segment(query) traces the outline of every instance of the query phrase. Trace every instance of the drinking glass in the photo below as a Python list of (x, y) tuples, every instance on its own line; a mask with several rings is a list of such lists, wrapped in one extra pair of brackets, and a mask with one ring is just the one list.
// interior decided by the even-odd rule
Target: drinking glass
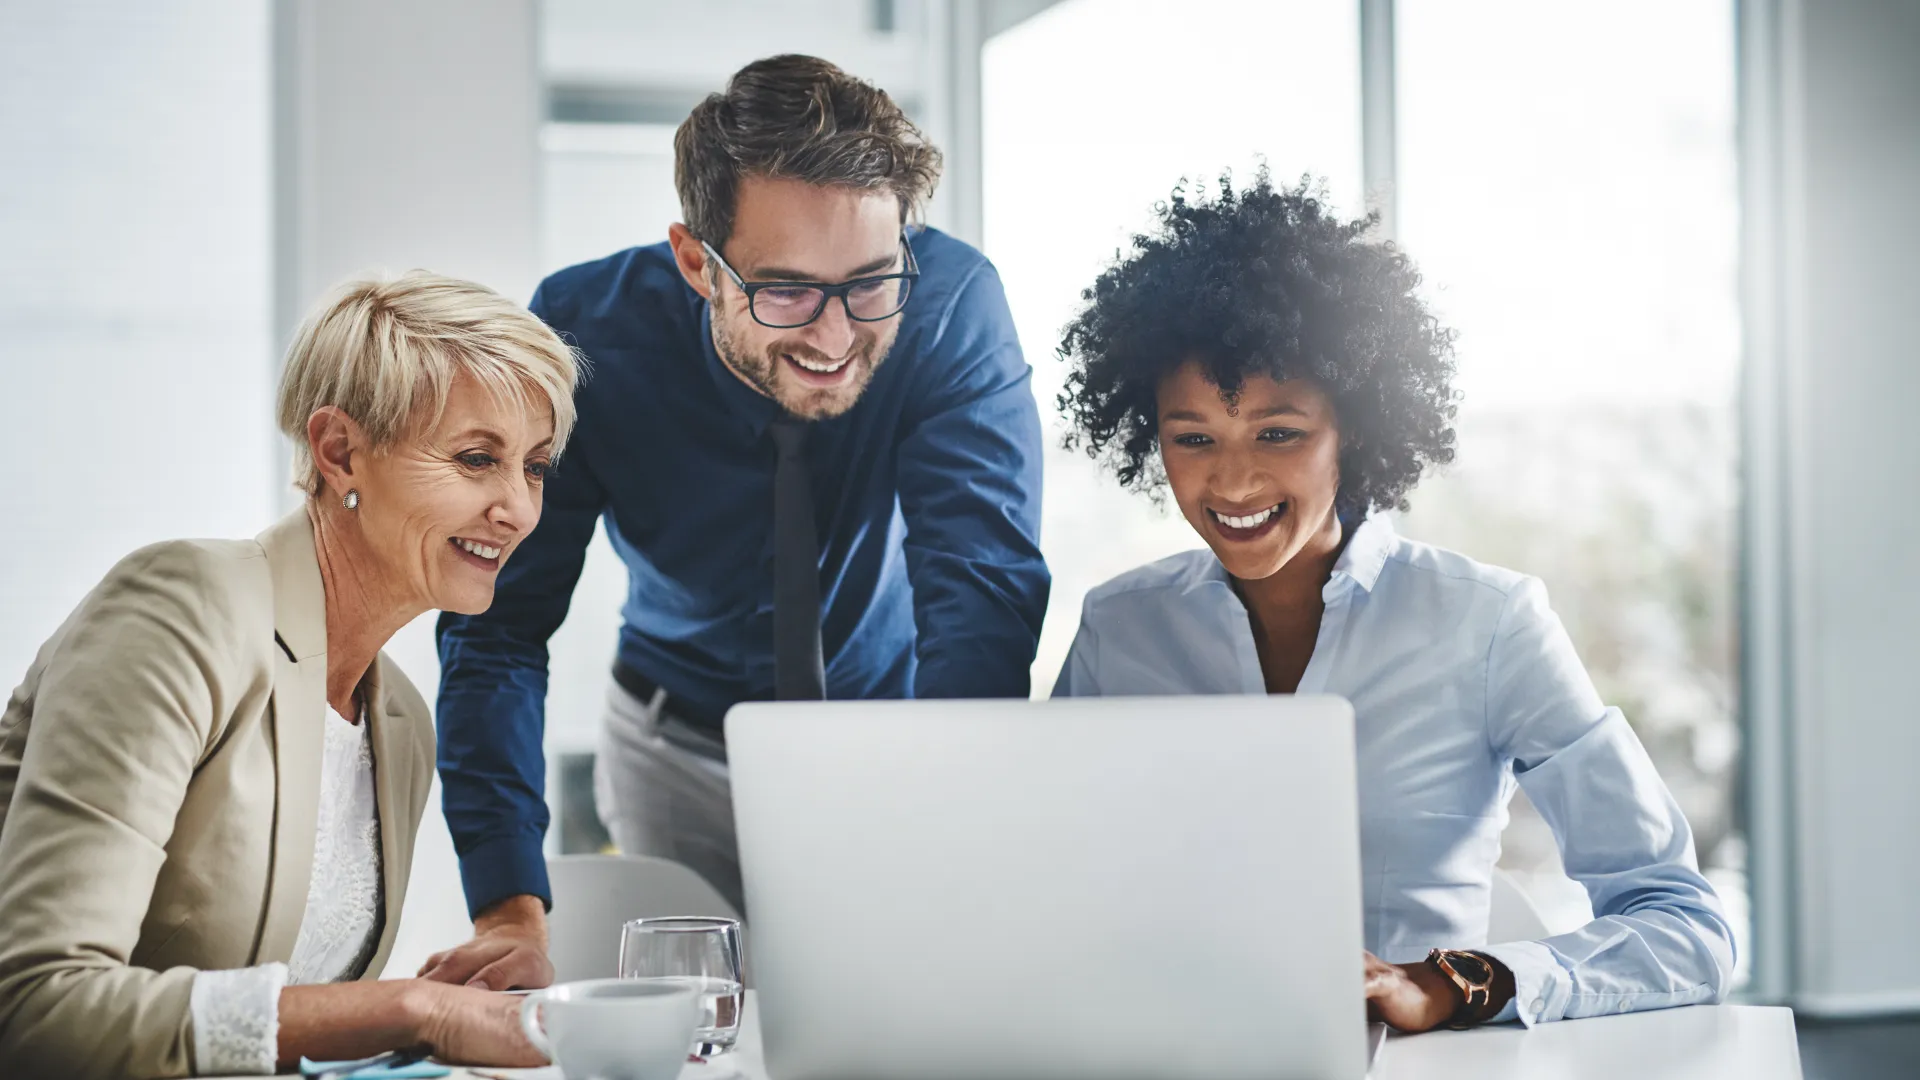
[(618, 970), (621, 978), (688, 982), (698, 988), (702, 1007), (691, 1053), (704, 1059), (731, 1052), (736, 1043), (745, 999), (740, 922), (734, 919), (714, 917), (659, 917), (632, 920), (623, 925)]

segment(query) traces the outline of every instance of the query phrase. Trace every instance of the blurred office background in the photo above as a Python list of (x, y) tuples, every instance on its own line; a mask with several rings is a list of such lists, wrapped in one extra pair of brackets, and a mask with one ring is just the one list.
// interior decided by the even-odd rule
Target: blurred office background
[[(1430, 300), (1460, 332), (1460, 461), (1416, 491), (1403, 532), (1542, 576), (1605, 696), (1627, 712), (1695, 826), (1700, 856), (1738, 923), (1742, 994), (1834, 1019), (1920, 1012), (1920, 937), (1908, 931), (1920, 894), (1920, 715), (1905, 677), (1920, 649), (1912, 401), (1920, 398), (1920, 200), (1920, 4), (1895, 0), (1063, 0), (182, 0), (166, 3), (0, 0), (0, 450), (11, 465), (0, 551), (0, 677), (10, 684), (76, 600), (120, 554), (166, 536), (249, 536), (294, 504), (270, 407), (281, 347), (301, 313), (329, 283), (360, 268), (430, 266), (524, 297), (553, 269), (661, 238), (679, 213), (671, 182), (671, 132), (689, 108), (744, 62), (780, 51), (818, 53), (890, 90), (948, 155), (929, 223), (981, 245), (1002, 273), (1056, 445), (1057, 335), (1085, 288), (1178, 180), (1207, 184), (1223, 170), (1317, 177), (1342, 211), (1373, 212), (1424, 269)], [(1049, 457), (1044, 540), (1057, 582), (1033, 686), (1051, 688), (1087, 588), (1142, 561), (1195, 544), (1187, 527), (1058, 448)], [(554, 651), (547, 734), (555, 852), (600, 844), (586, 784), (625, 571), (598, 540)], [(1550, 832), (1518, 804), (1502, 858), (1557, 922), (1585, 918), (1584, 894), (1562, 878)], [(416, 911), (458, 910), (451, 842), (430, 816), (413, 885)], [(391, 648), (429, 697), (438, 672), (427, 619)], [(391, 971), (401, 971), (463, 928), (411, 915)]]

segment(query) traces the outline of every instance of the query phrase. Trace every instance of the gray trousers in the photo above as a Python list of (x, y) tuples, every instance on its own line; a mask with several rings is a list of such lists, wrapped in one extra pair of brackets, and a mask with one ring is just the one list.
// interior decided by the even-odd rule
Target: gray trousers
[(665, 858), (686, 865), (714, 886), (738, 912), (745, 912), (731, 799), (730, 780), (721, 745), (702, 729), (692, 727), (663, 709), (664, 692), (645, 702), (611, 681), (595, 759), (595, 802), (598, 816), (621, 853)]

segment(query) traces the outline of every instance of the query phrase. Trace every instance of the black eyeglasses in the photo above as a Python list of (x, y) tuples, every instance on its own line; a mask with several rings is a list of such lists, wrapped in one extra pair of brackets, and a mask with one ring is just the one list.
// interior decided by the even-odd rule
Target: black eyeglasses
[(910, 244), (903, 233), (901, 238), (905, 269), (899, 273), (861, 277), (835, 285), (785, 281), (748, 282), (728, 264), (715, 248), (703, 241), (703, 251), (722, 268), (747, 297), (750, 313), (757, 323), (770, 328), (787, 329), (808, 325), (819, 318), (831, 298), (839, 296), (851, 320), (866, 322), (883, 321), (901, 312), (920, 273)]

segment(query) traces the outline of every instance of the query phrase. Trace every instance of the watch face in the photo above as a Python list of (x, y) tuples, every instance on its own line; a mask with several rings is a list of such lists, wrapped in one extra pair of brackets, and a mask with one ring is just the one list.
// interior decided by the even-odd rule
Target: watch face
[(1446, 959), (1460, 975), (1476, 985), (1485, 986), (1492, 981), (1492, 966), (1483, 958), (1471, 952), (1449, 952)]

